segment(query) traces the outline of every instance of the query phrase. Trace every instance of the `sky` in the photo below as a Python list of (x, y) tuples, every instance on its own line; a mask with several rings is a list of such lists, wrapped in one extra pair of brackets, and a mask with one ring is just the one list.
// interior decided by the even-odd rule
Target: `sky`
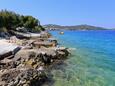
[(76, 25), (85, 24), (97, 26), (100, 26), (108, 28), (115, 28), (115, 0), (0, 0), (0, 10), (5, 9), (16, 12), (17, 13), (25, 15), (31, 15), (35, 17), (40, 20), (42, 25), (46, 24), (50, 24), (67, 25)]

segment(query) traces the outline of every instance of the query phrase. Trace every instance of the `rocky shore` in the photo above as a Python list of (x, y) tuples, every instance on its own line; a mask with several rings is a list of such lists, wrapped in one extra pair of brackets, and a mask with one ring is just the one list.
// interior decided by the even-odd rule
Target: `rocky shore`
[(10, 50), (7, 52), (2, 54), (1, 52), (0, 57), (0, 86), (40, 86), (45, 83), (48, 79), (48, 74), (46, 70), (48, 70), (48, 67), (54, 64), (56, 63), (54, 62), (62, 61), (60, 60), (66, 59), (69, 54), (69, 52), (67, 48), (63, 47), (57, 47), (58, 43), (56, 39), (52, 38), (52, 36), (47, 33), (42, 34), (42, 35), (38, 37), (32, 37), (25, 39), (27, 38), (22, 39), (23, 37), (20, 39), (16, 37), (14, 37), (15, 39), (9, 40), (7, 41), (11, 41), (13, 40), (17, 47), (11, 51)]

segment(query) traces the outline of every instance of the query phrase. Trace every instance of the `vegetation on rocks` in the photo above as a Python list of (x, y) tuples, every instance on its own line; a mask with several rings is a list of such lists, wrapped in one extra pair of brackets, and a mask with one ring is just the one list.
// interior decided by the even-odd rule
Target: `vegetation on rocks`
[[(2, 10), (0, 13), (0, 37), (3, 38), (1, 37), (5, 38), (5, 42), (0, 46), (3, 46), (4, 48), (4, 43), (6, 43), (7, 44), (5, 45), (11, 44), (11, 47), (14, 45), (18, 46), (12, 50), (12, 49), (7, 50), (7, 49), (3, 48), (7, 51), (0, 54), (0, 86), (40, 86), (48, 82), (46, 81), (50, 79), (51, 79), (50, 72), (51, 71), (50, 68), (54, 66), (53, 65), (65, 59), (69, 54), (69, 52), (67, 48), (63, 47), (57, 47), (58, 43), (56, 39), (51, 38), (52, 36), (48, 32), (44, 31), (41, 30), (45, 30), (44, 29), (40, 24), (39, 20), (31, 16), (25, 16), (17, 14), (16, 13), (5, 10)], [(37, 34), (35, 33), (38, 32), (39, 32), (42, 31), (41, 33)], [(10, 46), (8, 47), (9, 49), (10, 47)], [(5, 36), (6, 36), (8, 37), (4, 37)], [(7, 38), (7, 42), (6, 40)]]
[(1, 10), (3, 11), (0, 11), (0, 32), (6, 32), (10, 30), (16, 30), (16, 28), (21, 27), (23, 27), (27, 29), (27, 31), (34, 32), (39, 32), (45, 29), (40, 25), (40, 21), (37, 19), (31, 16), (26, 16), (18, 14), (17, 14), (14, 12), (5, 10)]

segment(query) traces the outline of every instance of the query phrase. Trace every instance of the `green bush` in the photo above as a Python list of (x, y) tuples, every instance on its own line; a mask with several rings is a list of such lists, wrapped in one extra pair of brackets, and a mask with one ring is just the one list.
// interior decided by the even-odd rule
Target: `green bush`
[(0, 28), (4, 28), (3, 27), (7, 29), (8, 30), (16, 30), (17, 27), (23, 27), (28, 28), (28, 31), (40, 32), (41, 30), (45, 30), (44, 29), (40, 24), (39, 20), (31, 16), (26, 16), (20, 15), (10, 11), (5, 10), (1, 10), (3, 11), (0, 11)]

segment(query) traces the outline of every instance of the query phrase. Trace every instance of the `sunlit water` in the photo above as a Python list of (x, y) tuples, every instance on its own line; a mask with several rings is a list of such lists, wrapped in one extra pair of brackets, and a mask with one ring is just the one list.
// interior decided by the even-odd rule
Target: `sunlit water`
[(64, 35), (60, 35), (58, 31), (55, 31), (51, 32), (58, 40), (60, 44), (64, 45), (71, 48), (76, 48), (76, 50), (71, 51), (72, 55), (68, 57), (68, 59), (64, 61), (65, 65), (64, 65), (59, 66), (62, 67), (54, 70), (52, 70), (53, 78), (55, 81), (53, 84), (53, 86), (115, 86), (115, 31), (64, 31), (65, 33)]

